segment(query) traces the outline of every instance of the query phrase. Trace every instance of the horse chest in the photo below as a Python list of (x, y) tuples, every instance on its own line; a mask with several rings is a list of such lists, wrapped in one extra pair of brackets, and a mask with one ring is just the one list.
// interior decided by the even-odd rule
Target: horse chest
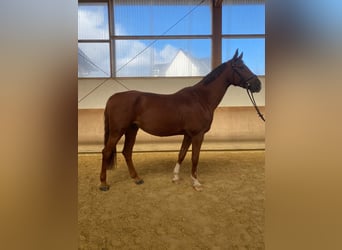
[(200, 112), (196, 113), (197, 112), (192, 112), (185, 115), (184, 124), (184, 129), (190, 134), (196, 134), (202, 132), (206, 132), (210, 129), (213, 118), (213, 115), (209, 113), (204, 112)]

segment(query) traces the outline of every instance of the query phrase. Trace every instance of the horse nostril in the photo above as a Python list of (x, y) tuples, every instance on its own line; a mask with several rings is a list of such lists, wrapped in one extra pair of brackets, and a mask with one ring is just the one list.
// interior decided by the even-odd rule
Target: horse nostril
[(252, 90), (254, 92), (259, 92), (261, 89), (261, 83), (259, 79), (256, 79), (256, 80), (253, 86), (254, 86), (254, 91)]
[(259, 92), (261, 89), (261, 85), (259, 81), (257, 81), (253, 83), (248, 86), (248, 87), (251, 91), (252, 92)]

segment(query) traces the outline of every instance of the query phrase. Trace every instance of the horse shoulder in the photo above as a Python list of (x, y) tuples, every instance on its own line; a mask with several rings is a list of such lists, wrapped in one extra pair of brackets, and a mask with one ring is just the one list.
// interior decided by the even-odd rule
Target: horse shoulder
[(198, 100), (198, 96), (194, 93), (191, 93), (184, 95), (179, 99), (181, 100), (177, 106), (177, 108), (183, 122), (185, 129), (188, 134), (196, 134), (199, 132), (206, 132), (210, 129), (213, 118), (213, 113), (208, 107)]

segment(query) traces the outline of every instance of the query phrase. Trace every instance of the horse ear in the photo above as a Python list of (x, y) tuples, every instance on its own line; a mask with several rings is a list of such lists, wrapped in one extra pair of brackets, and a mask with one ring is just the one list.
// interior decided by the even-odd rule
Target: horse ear
[(240, 58), (237, 58), (241, 60), (243, 56), (243, 52), (242, 52), (239, 57)]
[(238, 49), (236, 49), (236, 51), (233, 57), (233, 59), (236, 59), (238, 55)]

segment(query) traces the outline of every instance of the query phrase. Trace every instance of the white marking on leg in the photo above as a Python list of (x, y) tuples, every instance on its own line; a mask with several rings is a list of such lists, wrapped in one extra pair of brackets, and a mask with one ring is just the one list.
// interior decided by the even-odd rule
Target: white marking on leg
[(192, 183), (193, 188), (197, 191), (201, 191), (203, 190), (202, 185), (199, 181), (197, 181), (199, 180), (191, 175), (192, 182), (193, 184)]
[(198, 187), (202, 185), (198, 180), (198, 179), (194, 177), (191, 175), (191, 178), (193, 182), (193, 186), (196, 187)]
[(179, 177), (179, 173), (180, 165), (178, 162), (175, 167), (173, 172), (174, 174), (174, 176), (172, 180), (174, 182), (178, 181), (180, 178)]

